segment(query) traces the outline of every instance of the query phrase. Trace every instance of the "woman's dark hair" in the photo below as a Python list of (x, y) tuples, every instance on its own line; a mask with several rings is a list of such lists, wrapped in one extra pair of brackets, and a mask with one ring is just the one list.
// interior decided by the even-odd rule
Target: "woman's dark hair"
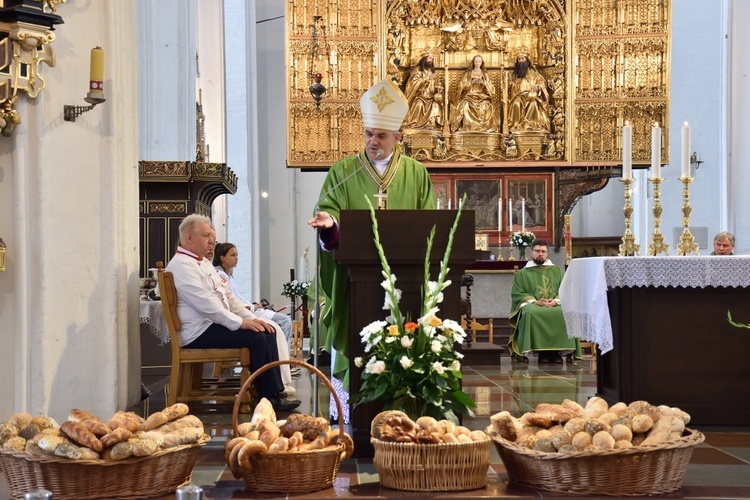
[(221, 261), (221, 257), (225, 256), (232, 248), (236, 248), (234, 244), (226, 242), (220, 243), (216, 245), (214, 253), (213, 262), (213, 266), (220, 266), (222, 265)]

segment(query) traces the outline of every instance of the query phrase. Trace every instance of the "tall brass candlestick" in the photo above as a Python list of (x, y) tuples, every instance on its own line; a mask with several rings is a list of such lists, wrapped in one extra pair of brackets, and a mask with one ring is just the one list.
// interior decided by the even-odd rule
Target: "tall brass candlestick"
[(660, 184), (663, 180), (662, 177), (648, 179), (653, 183), (654, 189), (654, 204), (652, 209), (654, 217), (654, 228), (650, 242), (648, 246), (648, 255), (655, 256), (663, 252), (668, 256), (668, 249), (669, 245), (664, 243), (664, 238), (660, 230), (660, 220), (662, 212), (662, 207), (660, 203)]
[(679, 180), (684, 184), (683, 191), (683, 202), (682, 206), (683, 220), (683, 231), (680, 238), (680, 242), (677, 246), (677, 256), (684, 256), (691, 253), (698, 255), (699, 245), (694, 242), (694, 238), (689, 229), (691, 209), (691, 206), (689, 201), (690, 195), (689, 188), (689, 184), (693, 181), (693, 177), (681, 177)]
[(631, 198), (631, 186), (634, 180), (633, 178), (621, 178), (620, 180), (625, 186), (625, 203), (623, 211), (625, 216), (625, 232), (622, 238), (623, 243), (619, 247), (619, 256), (627, 256), (638, 255), (641, 246), (635, 243), (635, 238), (631, 231), (631, 221), (633, 210), (630, 200)]
[(512, 236), (510, 236), (509, 239), (510, 251), (508, 260), (511, 261), (512, 261), (516, 260), (514, 254), (514, 247), (512, 239)]

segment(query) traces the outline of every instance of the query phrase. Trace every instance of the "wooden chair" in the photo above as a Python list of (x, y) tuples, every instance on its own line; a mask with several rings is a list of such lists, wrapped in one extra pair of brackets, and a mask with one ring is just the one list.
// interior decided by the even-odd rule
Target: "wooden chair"
[[(596, 358), (597, 352), (596, 354), (597, 347), (596, 343), (590, 342), (586, 342), (582, 341), (580, 344), (582, 356), (583, 359), (592, 359)], [(588, 350), (588, 353), (585, 352)]]
[(461, 325), (464, 330), (471, 333), (472, 340), (471, 341), (472, 343), (476, 343), (476, 331), (488, 331), (489, 343), (493, 343), (494, 338), (493, 327), (494, 329), (492, 317), (488, 319), (488, 324), (485, 325), (477, 322), (475, 317), (472, 317), (470, 322), (466, 322), (466, 318), (462, 317), (461, 320)]
[(304, 354), (303, 350), (304, 346), (304, 336), (303, 319), (292, 320), (292, 338), (290, 348), (290, 358), (302, 361), (304, 360)]
[[(172, 363), (167, 404), (171, 405), (177, 402), (199, 401), (234, 402), (241, 386), (250, 376), (250, 348), (204, 349), (188, 349), (180, 347), (178, 331), (182, 328), (177, 312), (177, 295), (172, 274), (164, 270), (162, 262), (157, 262), (159, 288), (162, 305), (169, 331), (172, 355)], [(203, 363), (216, 363), (220, 365), (237, 364), (241, 367), (240, 380), (234, 383), (226, 384), (216, 380), (206, 380), (203, 376)], [(247, 391), (244, 407), (249, 411), (250, 395), (251, 391)]]

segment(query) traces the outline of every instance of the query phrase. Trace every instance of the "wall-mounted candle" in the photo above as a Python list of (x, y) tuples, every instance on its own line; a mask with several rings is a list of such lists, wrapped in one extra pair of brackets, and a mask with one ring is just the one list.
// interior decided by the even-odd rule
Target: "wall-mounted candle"
[(521, 220), (522, 218), (521, 227), (521, 231), (525, 233), (525, 198), (522, 198), (521, 203)]
[(90, 63), (90, 81), (89, 92), (102, 94), (104, 89), (103, 86), (104, 60), (104, 52), (100, 47), (91, 48)]
[(651, 169), (652, 179), (656, 179), (661, 178), (661, 129), (657, 121), (652, 129), (651, 160)]
[(508, 230), (511, 231), (513, 230), (512, 213), (512, 201), (509, 197), (508, 202)]
[(627, 120), (622, 129), (622, 160), (623, 164), (622, 175), (622, 179), (632, 179), (632, 127)]
[(690, 160), (691, 138), (691, 132), (687, 121), (685, 122), (682, 128), (681, 140), (682, 139), (681, 145), (682, 149), (681, 166), (681, 178), (690, 178)]

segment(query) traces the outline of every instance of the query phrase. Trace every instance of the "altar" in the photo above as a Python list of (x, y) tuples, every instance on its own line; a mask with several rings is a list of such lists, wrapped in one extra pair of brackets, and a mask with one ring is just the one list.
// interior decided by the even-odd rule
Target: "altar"
[(750, 425), (750, 330), (733, 326), (726, 319), (729, 310), (736, 322), (750, 324), (750, 258), (741, 256), (605, 257), (573, 259), (561, 285), (560, 296), (569, 336), (596, 342), (601, 350), (597, 363), (597, 394), (610, 402), (644, 400), (661, 405), (677, 406), (691, 414), (693, 425)]

